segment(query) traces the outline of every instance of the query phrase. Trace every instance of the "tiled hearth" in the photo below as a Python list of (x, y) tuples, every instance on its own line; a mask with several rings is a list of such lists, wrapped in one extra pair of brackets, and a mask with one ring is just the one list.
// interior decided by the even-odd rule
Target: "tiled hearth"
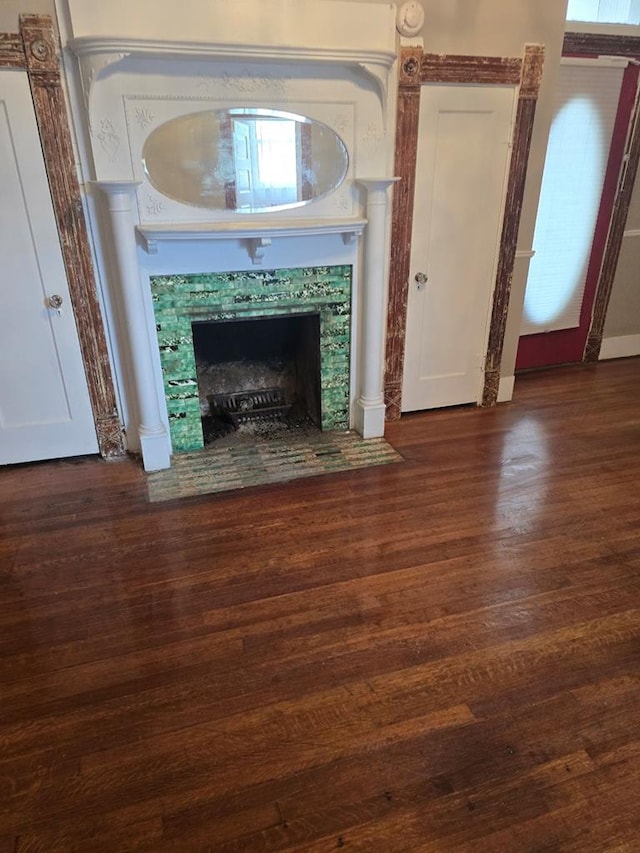
[(192, 330), (192, 322), (219, 322), (318, 313), (320, 320), (320, 373), (321, 425), (323, 430), (347, 430), (349, 426), (351, 305), (352, 267), (347, 265), (204, 274), (151, 276), (150, 280), (173, 452), (200, 450), (204, 447)]

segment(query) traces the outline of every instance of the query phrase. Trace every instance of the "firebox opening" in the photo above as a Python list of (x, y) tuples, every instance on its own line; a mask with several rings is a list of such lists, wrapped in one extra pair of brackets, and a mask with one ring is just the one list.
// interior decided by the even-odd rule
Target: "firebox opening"
[(205, 446), (217, 442), (233, 443), (244, 439), (265, 440), (287, 433), (321, 430), (320, 363), (320, 328), (319, 313), (274, 317), (254, 317), (240, 320), (193, 322), (192, 327), (200, 406)]

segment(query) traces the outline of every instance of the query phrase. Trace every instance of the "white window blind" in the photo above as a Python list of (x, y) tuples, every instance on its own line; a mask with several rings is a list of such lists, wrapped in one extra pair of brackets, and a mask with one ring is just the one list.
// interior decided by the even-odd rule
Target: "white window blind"
[(533, 245), (535, 254), (531, 261), (521, 331), (523, 335), (578, 327), (588, 264), (610, 147), (624, 69), (586, 63), (562, 64), (556, 96), (556, 105), (547, 151)]
[(567, 12), (567, 21), (577, 21), (619, 24), (640, 24), (640, 0), (569, 0)]

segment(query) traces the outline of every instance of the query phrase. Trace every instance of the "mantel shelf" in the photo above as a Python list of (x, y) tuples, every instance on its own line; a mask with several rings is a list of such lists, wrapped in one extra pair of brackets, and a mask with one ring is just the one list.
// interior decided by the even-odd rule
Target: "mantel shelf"
[(159, 242), (206, 240), (235, 239), (242, 241), (246, 246), (248, 254), (254, 264), (261, 263), (265, 250), (271, 243), (273, 238), (288, 237), (301, 237), (317, 235), (340, 234), (345, 244), (350, 243), (362, 234), (368, 219), (351, 217), (336, 219), (293, 219), (263, 220), (259, 222), (235, 221), (192, 223), (141, 224), (135, 228), (148, 254), (157, 254)]

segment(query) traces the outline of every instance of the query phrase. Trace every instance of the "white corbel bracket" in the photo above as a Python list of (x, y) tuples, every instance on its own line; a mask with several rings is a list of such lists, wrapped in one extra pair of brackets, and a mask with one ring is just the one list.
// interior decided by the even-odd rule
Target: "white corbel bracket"
[(266, 248), (270, 246), (272, 241), (270, 237), (253, 237), (247, 239), (245, 242), (248, 254), (253, 264), (258, 265), (262, 263)]

